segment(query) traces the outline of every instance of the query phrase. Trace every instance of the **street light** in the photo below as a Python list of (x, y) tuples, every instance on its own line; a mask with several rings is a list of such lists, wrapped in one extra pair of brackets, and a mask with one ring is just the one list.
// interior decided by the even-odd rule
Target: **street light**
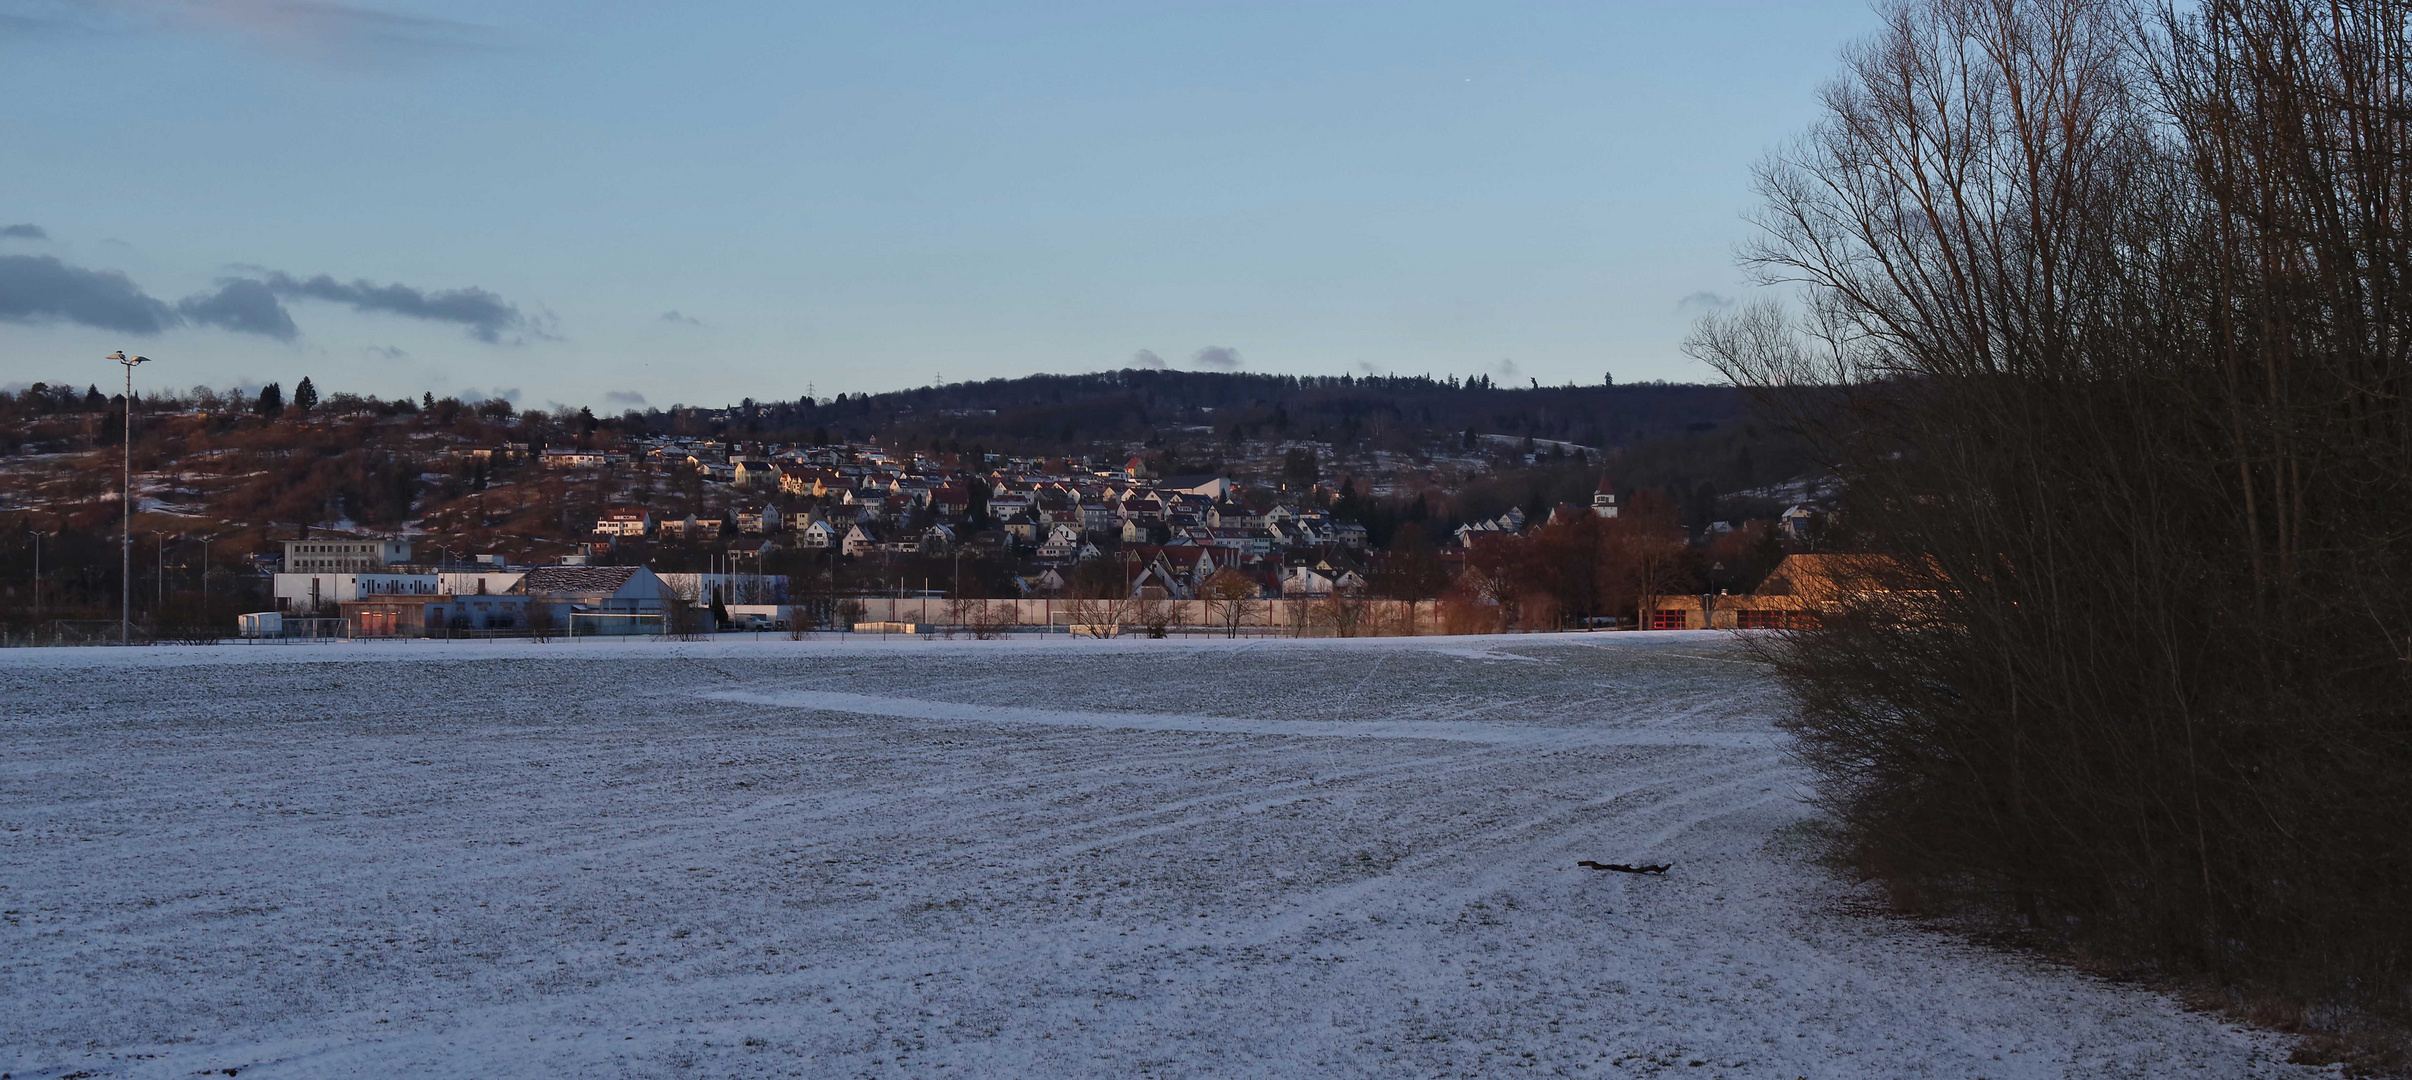
[(164, 538), (168, 532), (161, 530), (146, 530), (155, 536), (155, 548), (156, 560), (155, 583), (156, 592), (153, 616), (155, 627), (164, 607)]
[(121, 646), (130, 646), (130, 527), (133, 510), (130, 479), (132, 410), (131, 377), (135, 367), (150, 360), (146, 357), (138, 356), (128, 357), (122, 350), (105, 357), (120, 363), (125, 369), (124, 415), (122, 419), (123, 447), (123, 482), (121, 534)]

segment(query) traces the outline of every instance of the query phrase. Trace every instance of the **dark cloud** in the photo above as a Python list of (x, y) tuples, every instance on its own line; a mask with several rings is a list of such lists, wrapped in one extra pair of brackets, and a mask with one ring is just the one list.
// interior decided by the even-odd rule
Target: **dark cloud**
[(632, 391), (612, 391), (604, 394), (603, 398), (606, 403), (636, 406), (642, 406), (647, 404), (647, 399), (640, 393)]
[(464, 388), (458, 396), (464, 402), (476, 403), (497, 398), (515, 403), (522, 393), (519, 387), (501, 387), (497, 386), (490, 391), (475, 387)]
[(704, 325), (700, 320), (687, 316), (676, 310), (671, 310), (663, 313), (660, 317), (660, 321), (677, 324), (700, 327)]
[(0, 239), (47, 240), (49, 236), (46, 230), (37, 225), (28, 223), (0, 226)]
[(356, 311), (384, 313), (460, 325), (476, 340), (497, 344), (506, 332), (533, 338), (551, 336), (518, 309), (490, 291), (475, 287), (430, 292), (400, 284), (379, 285), (359, 278), (347, 283), (322, 274), (304, 280), (271, 270), (259, 283), (278, 296), (310, 298), (351, 305)]
[(1190, 361), (1195, 366), (1227, 371), (1239, 369), (1243, 362), (1237, 349), (1221, 346), (1210, 346), (1201, 349), (1193, 355)]
[(155, 334), (182, 321), (170, 306), (144, 292), (121, 272), (92, 270), (70, 266), (51, 256), (0, 255), (0, 320), (25, 323), (60, 321), (142, 335)]
[(1159, 355), (1148, 349), (1141, 349), (1134, 353), (1131, 359), (1131, 366), (1135, 368), (1153, 370), (1165, 369), (1169, 366)]
[(388, 346), (367, 346), (366, 351), (373, 355), (389, 360), (397, 360), (407, 357), (408, 353), (398, 347)]
[(1356, 365), (1360, 372), (1369, 375), (1379, 374), (1381, 369), (1369, 361), (1360, 361)]
[(1494, 367), (1498, 374), (1512, 378), (1520, 374), (1520, 367), (1511, 359), (1503, 359)]
[(1683, 297), (1677, 304), (1679, 311), (1709, 311), (1720, 310), (1731, 306), (1736, 302), (1733, 298), (1707, 291), (1698, 291)]
[(197, 294), (179, 302), (177, 309), (184, 319), (196, 324), (215, 326), (234, 332), (257, 334), (283, 341), (293, 341), (299, 334), (298, 328), (276, 295), (262, 282), (250, 279), (232, 279), (223, 282), (217, 292)]
[[(548, 320), (531, 317), (490, 291), (475, 287), (430, 291), (399, 284), (379, 285), (359, 278), (345, 283), (323, 274), (304, 280), (276, 271), (244, 267), (257, 276), (221, 278), (215, 290), (190, 296), (172, 306), (144, 292), (121, 272), (74, 267), (52, 256), (0, 255), (0, 320), (24, 323), (60, 321), (139, 334), (153, 334), (190, 323), (292, 342), (300, 333), (282, 298), (299, 297), (348, 304), (358, 311), (383, 313), (462, 326), (476, 340), (495, 344), (511, 333), (513, 345), (530, 338), (549, 338)], [(19, 225), (0, 230), (0, 237), (46, 236), (37, 226)]]

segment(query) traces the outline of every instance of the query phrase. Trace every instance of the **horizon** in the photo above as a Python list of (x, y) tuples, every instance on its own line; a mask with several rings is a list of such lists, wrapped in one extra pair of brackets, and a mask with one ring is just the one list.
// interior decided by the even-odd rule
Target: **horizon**
[(0, 381), (106, 380), (98, 358), (124, 347), (167, 362), (138, 374), (138, 388), (315, 383), (379, 395), (485, 396), (613, 410), (709, 399), (789, 400), (1032, 375), (1154, 368), (1301, 375), (1423, 374), (1557, 384), (1710, 379), (1677, 345), (1695, 317), (1749, 297), (1731, 249), (1749, 234), (1750, 166), (1809, 123), (1839, 47), (1875, 25), (1858, 1), (1820, 4), (1403, 6), (1144, 13), (1072, 7), (592, 13), (543, 3), (498, 12), (466, 5), (18, 4), (0, 11), (0, 88), (30, 106), (0, 117), (0, 138), (23, 149), (0, 192)]

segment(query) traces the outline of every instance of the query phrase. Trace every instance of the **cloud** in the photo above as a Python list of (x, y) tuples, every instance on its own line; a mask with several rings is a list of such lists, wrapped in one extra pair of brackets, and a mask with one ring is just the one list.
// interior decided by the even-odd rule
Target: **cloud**
[(388, 360), (398, 360), (408, 356), (407, 352), (398, 347), (388, 346), (368, 346), (365, 351)]
[(51, 256), (0, 255), (0, 321), (35, 323), (63, 321), (101, 329), (144, 335), (156, 334), (183, 321), (168, 305), (144, 292), (121, 272), (90, 270), (69, 265)]
[(1356, 365), (1360, 372), (1368, 375), (1379, 374), (1380, 370), (1375, 364), (1369, 361), (1359, 361)]
[(294, 341), (299, 332), (289, 313), (267, 285), (253, 279), (231, 279), (223, 282), (215, 293), (196, 294), (179, 302), (176, 309), (185, 319), (197, 324), (215, 326), (234, 332), (258, 334), (282, 341)]
[(0, 239), (41, 240), (50, 239), (46, 230), (37, 225), (27, 223), (0, 226)]
[(613, 391), (603, 394), (603, 400), (609, 404), (637, 406), (647, 405), (647, 399), (640, 393), (632, 391)]
[(495, 29), (446, 19), (397, 13), (327, 0), (35, 0), (16, 12), (0, 14), (0, 32), (29, 34), (60, 31), (131, 35), (178, 33), (232, 35), (281, 54), (349, 66), (374, 65), (492, 47), (500, 37)]
[(319, 58), (347, 58), (412, 56), (484, 47), (492, 41), (491, 29), (446, 19), (400, 14), (326, 0), (200, 0), (176, 5), (174, 18), (186, 24), (236, 32), (273, 47)]
[(677, 324), (700, 327), (704, 325), (702, 321), (685, 315), (675, 309), (663, 313), (660, 317), (660, 321)]
[(476, 387), (465, 387), (457, 397), (464, 402), (475, 403), (497, 398), (516, 403), (523, 391), (517, 387), (495, 387), (490, 391)]
[(1516, 362), (1511, 359), (1503, 359), (1494, 367), (1498, 374), (1509, 377), (1518, 376), (1521, 372)]
[[(323, 274), (304, 280), (276, 271), (246, 268), (259, 276), (220, 278), (216, 290), (194, 294), (172, 306), (146, 293), (122, 272), (71, 266), (52, 256), (0, 255), (0, 321), (25, 323), (68, 322), (97, 328), (147, 335), (190, 324), (292, 341), (301, 333), (281, 298), (300, 297), (348, 304), (358, 311), (384, 313), (462, 326), (476, 340), (495, 344), (510, 332), (516, 345), (528, 338), (550, 338), (549, 319), (531, 317), (490, 291), (474, 287), (429, 292), (401, 284), (380, 285), (357, 279), (345, 284)], [(10, 237), (44, 233), (37, 226), (23, 225), (0, 230)]]
[(1228, 371), (1238, 369), (1243, 362), (1239, 352), (1233, 348), (1221, 346), (1210, 346), (1201, 349), (1191, 357), (1190, 363), (1196, 366)]
[(1141, 349), (1134, 353), (1131, 359), (1131, 366), (1138, 369), (1155, 370), (1165, 369), (1169, 366), (1159, 355), (1148, 349)]
[(506, 332), (541, 338), (552, 336), (499, 295), (475, 286), (434, 292), (399, 284), (379, 285), (359, 278), (345, 284), (323, 273), (304, 280), (271, 270), (258, 282), (277, 296), (309, 298), (350, 305), (355, 311), (384, 313), (463, 326), (474, 340), (498, 344)]
[(1677, 302), (1678, 311), (1709, 311), (1720, 310), (1731, 306), (1736, 302), (1733, 298), (1707, 291), (1698, 291), (1684, 297)]

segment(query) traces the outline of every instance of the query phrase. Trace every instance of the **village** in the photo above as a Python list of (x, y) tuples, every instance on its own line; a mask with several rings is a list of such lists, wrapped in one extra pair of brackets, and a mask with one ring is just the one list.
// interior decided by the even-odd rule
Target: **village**
[[(462, 451), (485, 465), (526, 463), (610, 492), (639, 494), (658, 476), (685, 477), (708, 509), (681, 513), (625, 501), (599, 505), (583, 542), (544, 564), (499, 554), (415, 549), (409, 540), (326, 536), (285, 540), (272, 572), (274, 609), (241, 616), (244, 638), (405, 638), (691, 636), (725, 630), (812, 632), (827, 630), (986, 637), (1015, 633), (1390, 636), (1534, 629), (1504, 613), (1496, 554), (1542, 530), (1612, 526), (1625, 508), (1605, 478), (1586, 505), (1561, 504), (1539, 519), (1519, 508), (1457, 527), (1437, 544), (1370, 550), (1365, 525), (1335, 515), (1328, 485), (1242, 489), (1227, 475), (1157, 476), (1143, 456), (1117, 462), (999, 458), (972, 466), (959, 456), (885, 452), (875, 446), (781, 446), (664, 437), (612, 451), (511, 445)], [(1771, 628), (1810, 618), (1799, 595), (1818, 592), (1815, 554), (1786, 554), (1750, 595), (1701, 590), (1667, 571), (1632, 616), (1560, 617), (1557, 629)], [(1759, 533), (1808, 538), (1819, 515), (1798, 505)], [(707, 551), (705, 571), (656, 568), (661, 546)], [(1009, 569), (1003, 590), (965, 589), (964, 562)], [(1719, 521), (1681, 543), (1685, 552), (1744, 534)]]

